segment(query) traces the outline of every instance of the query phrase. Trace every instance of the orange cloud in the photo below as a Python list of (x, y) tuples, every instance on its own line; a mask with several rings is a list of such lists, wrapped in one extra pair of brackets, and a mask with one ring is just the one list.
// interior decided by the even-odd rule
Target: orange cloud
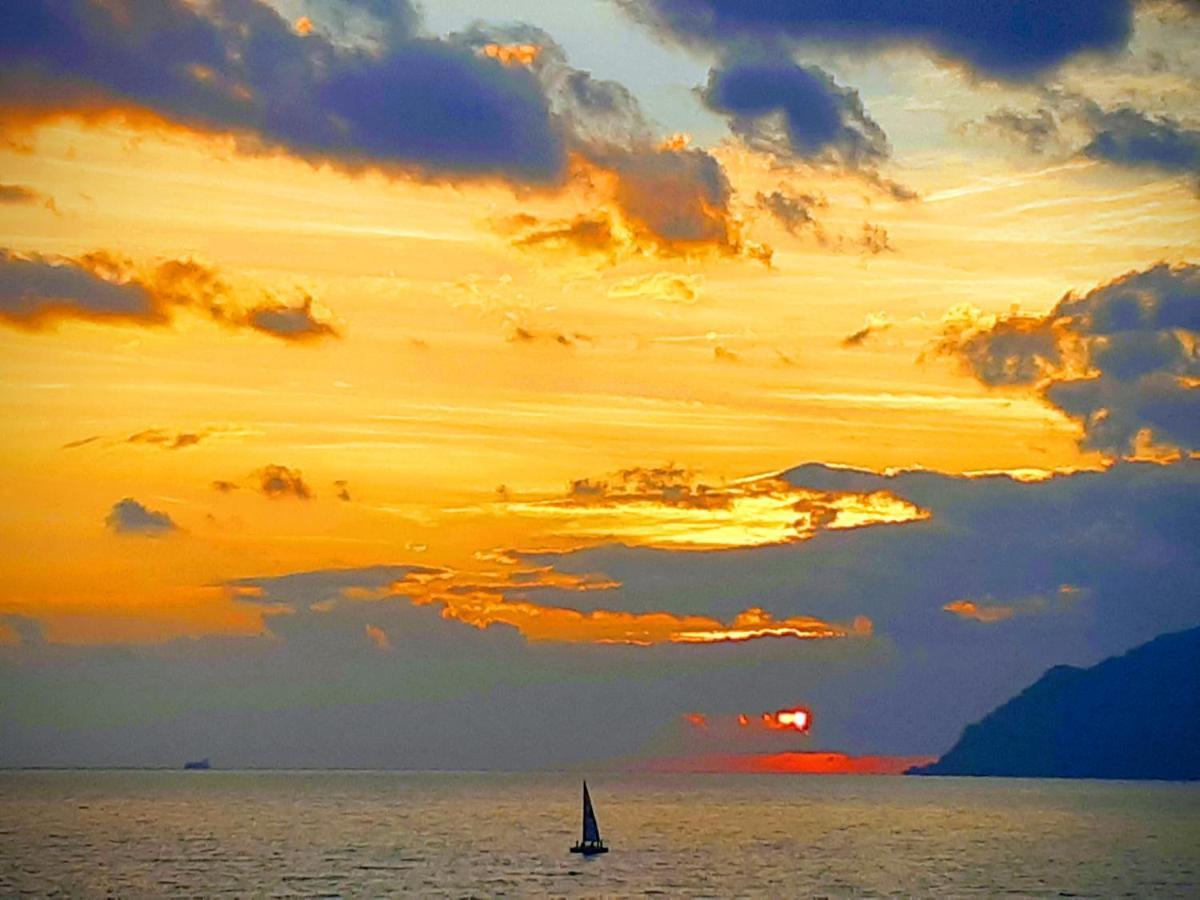
[(696, 629), (681, 631), (673, 636), (672, 640), (677, 643), (707, 643), (743, 641), (767, 637), (789, 637), (801, 639), (814, 639), (855, 635), (868, 637), (872, 631), (872, 623), (864, 616), (857, 617), (850, 626), (831, 625), (815, 618), (798, 616), (777, 620), (760, 608), (755, 607), (738, 614), (730, 624), (713, 629)]
[(366, 624), (365, 628), (365, 632), (368, 639), (376, 648), (382, 651), (390, 651), (392, 647), (390, 640), (386, 632), (380, 627), (370, 624)]
[(519, 249), (570, 255), (580, 253), (602, 257), (611, 265), (621, 259), (649, 254), (649, 245), (639, 242), (637, 235), (615, 216), (602, 209), (568, 219), (543, 221), (533, 216), (522, 214), (497, 223), (500, 230), (511, 233), (511, 245)]
[(513, 626), (529, 640), (577, 643), (604, 643), (649, 646), (667, 643), (704, 644), (745, 641), (767, 637), (789, 637), (797, 639), (843, 638), (858, 633), (853, 629), (803, 617), (781, 620), (770, 627), (753, 629), (739, 627), (737, 623), (745, 613), (730, 626), (708, 616), (680, 615), (667, 612), (633, 613), (622, 611), (596, 610), (586, 612), (564, 607), (545, 606), (526, 601), (510, 600), (492, 593), (476, 592), (465, 595), (441, 595), (413, 600), (419, 604), (437, 602), (443, 603), (443, 617), (463, 622), (482, 630), (498, 623)]
[(614, 298), (648, 298), (665, 302), (688, 304), (694, 303), (700, 298), (704, 275), (658, 272), (645, 275), (629, 277), (613, 285), (608, 291), (608, 296)]
[(441, 573), (414, 573), (393, 585), (393, 593), (409, 597), (415, 605), (441, 604), (443, 618), (459, 621), (482, 630), (497, 624), (513, 627), (530, 641), (637, 645), (734, 643), (766, 638), (787, 638), (805, 640), (861, 637), (871, 634), (871, 622), (861, 615), (851, 625), (841, 625), (802, 615), (778, 619), (760, 608), (751, 608), (737, 615), (729, 624), (708, 616), (665, 612), (637, 613), (600, 609), (585, 612), (573, 608), (539, 604), (520, 596), (530, 591), (549, 588), (577, 592), (614, 589), (620, 584), (597, 576), (579, 576), (546, 568), (484, 574), (458, 573), (447, 570)]
[(1001, 621), (1011, 618), (1015, 613), (1014, 607), (1005, 605), (981, 605), (969, 600), (958, 600), (944, 605), (942, 609), (956, 615), (986, 623), (992, 623)]
[(865, 494), (796, 488), (781, 479), (770, 477), (723, 484), (707, 484), (688, 469), (670, 465), (653, 468), (635, 467), (602, 479), (579, 479), (571, 482), (565, 497), (545, 500), (520, 500), (509, 494), (495, 503), (494, 508), (510, 514), (553, 521), (557, 533), (589, 540), (616, 540), (631, 545), (672, 548), (710, 549), (757, 546), (806, 540), (821, 530), (840, 530), (880, 524), (893, 524), (927, 519), (930, 513), (884, 490)]
[(658, 147), (643, 147), (636, 151), (611, 147), (576, 153), (570, 157), (571, 180), (588, 186), (593, 209), (569, 219), (545, 220), (524, 213), (494, 223), (516, 248), (560, 254), (567, 250), (602, 256), (610, 264), (636, 258), (691, 258), (708, 256), (741, 257), (771, 265), (772, 248), (745, 238), (742, 221), (730, 209), (731, 188), (719, 163), (706, 151), (668, 144)]
[(521, 66), (530, 67), (535, 63), (543, 48), (533, 44), (506, 44), (490, 43), (483, 46), (481, 51), (485, 56), (495, 59), (505, 66)]
[(1025, 596), (1003, 604), (978, 602), (965, 598), (948, 603), (941, 608), (960, 617), (990, 624), (1003, 621), (1016, 616), (1044, 614), (1063, 609), (1086, 596), (1087, 591), (1074, 585), (1062, 584), (1056, 590)]

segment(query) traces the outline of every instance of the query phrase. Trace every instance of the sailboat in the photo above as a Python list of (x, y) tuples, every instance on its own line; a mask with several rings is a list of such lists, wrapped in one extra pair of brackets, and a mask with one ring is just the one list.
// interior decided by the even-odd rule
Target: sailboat
[(597, 821), (593, 809), (586, 782), (583, 781), (583, 803), (582, 836), (581, 840), (570, 848), (570, 852), (583, 854), (587, 856), (603, 853), (607, 853), (609, 849), (600, 837)]

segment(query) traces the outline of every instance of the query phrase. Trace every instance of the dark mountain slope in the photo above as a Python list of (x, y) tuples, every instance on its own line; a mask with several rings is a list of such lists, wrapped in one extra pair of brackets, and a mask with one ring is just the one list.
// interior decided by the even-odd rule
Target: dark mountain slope
[(1147, 779), (1200, 779), (1200, 627), (1159, 637), (1124, 654), (1085, 669), (1059, 665), (1047, 671), (1037, 682), (978, 722), (967, 727), (956, 745), (936, 763), (910, 770), (910, 774)]

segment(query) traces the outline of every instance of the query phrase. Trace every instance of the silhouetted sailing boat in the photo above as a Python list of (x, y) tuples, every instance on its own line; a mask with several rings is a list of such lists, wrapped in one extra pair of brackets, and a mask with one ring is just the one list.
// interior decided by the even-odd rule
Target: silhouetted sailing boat
[(582, 840), (570, 848), (570, 852), (588, 855), (607, 853), (609, 849), (604, 843), (600, 837), (598, 826), (592, 806), (586, 782), (583, 782), (583, 805)]

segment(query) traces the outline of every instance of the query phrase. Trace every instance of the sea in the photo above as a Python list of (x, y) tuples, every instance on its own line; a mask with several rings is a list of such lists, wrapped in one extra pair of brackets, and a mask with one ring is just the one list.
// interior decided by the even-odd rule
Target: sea
[(968, 778), (593, 773), (588, 782), (608, 854), (587, 859), (567, 852), (581, 830), (581, 775), (343, 771), (0, 771), (0, 897), (95, 897), (677, 896), (682, 897), (1200, 897), (1200, 784)]

